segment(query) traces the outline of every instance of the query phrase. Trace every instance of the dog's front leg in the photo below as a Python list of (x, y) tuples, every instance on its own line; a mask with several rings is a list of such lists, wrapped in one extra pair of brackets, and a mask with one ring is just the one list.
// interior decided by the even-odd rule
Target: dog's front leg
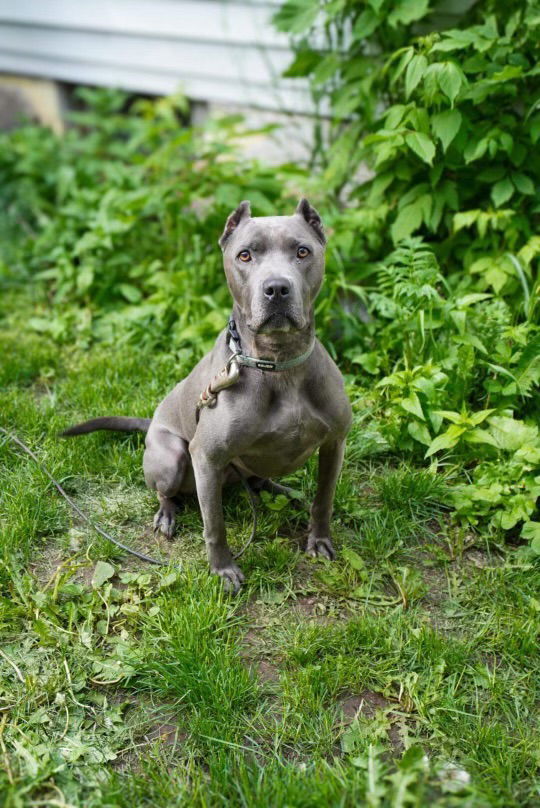
[(320, 555), (331, 560), (335, 559), (335, 554), (330, 535), (330, 522), (332, 514), (335, 491), (342, 465), (345, 446), (345, 441), (335, 439), (322, 445), (319, 450), (319, 463), (317, 491), (311, 509), (310, 527), (306, 550), (309, 555), (315, 556)]
[(222, 504), (222, 489), (224, 470), (200, 448), (194, 448), (190, 448), (198, 498), (204, 526), (204, 533), (209, 563), (211, 571), (224, 579), (226, 587), (237, 592), (244, 580), (244, 576), (240, 568), (235, 564), (227, 543)]

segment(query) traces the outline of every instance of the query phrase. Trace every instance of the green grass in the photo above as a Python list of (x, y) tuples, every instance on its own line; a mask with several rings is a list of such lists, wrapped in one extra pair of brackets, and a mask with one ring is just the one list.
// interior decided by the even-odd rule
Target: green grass
[[(2, 438), (0, 442), (0, 801), (1, 805), (176, 806), (523, 806), (539, 804), (540, 570), (508, 548), (501, 548), (452, 524), (447, 508), (445, 478), (359, 448), (366, 413), (360, 413), (336, 501), (335, 531), (338, 558), (334, 565), (306, 558), (301, 552), (307, 513), (268, 499), (262, 503), (258, 539), (242, 560), (248, 583), (238, 599), (224, 594), (218, 581), (207, 574), (199, 513), (194, 498), (185, 501), (176, 542), (156, 541), (150, 529), (155, 497), (145, 489), (141, 467), (141, 436), (95, 435), (64, 442), (56, 437), (62, 427), (78, 419), (106, 413), (149, 415), (158, 401), (189, 368), (172, 353), (153, 353), (131, 346), (74, 348), (24, 330), (34, 308), (28, 296), (13, 293), (2, 298), (0, 348), (1, 422), (29, 444), (85, 511), (123, 540), (180, 566), (161, 569), (150, 568), (110, 546), (73, 514), (38, 467)], [(250, 513), (243, 494), (226, 494), (226, 519), (232, 544), (239, 547), (250, 532)], [(313, 462), (288, 480), (308, 498), (314, 489)], [(91, 580), (99, 560), (111, 562), (116, 574), (98, 587)]]

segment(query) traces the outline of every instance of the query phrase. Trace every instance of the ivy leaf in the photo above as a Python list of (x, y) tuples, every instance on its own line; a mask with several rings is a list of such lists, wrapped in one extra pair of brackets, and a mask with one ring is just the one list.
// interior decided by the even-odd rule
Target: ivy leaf
[(441, 141), (445, 153), (457, 134), (460, 128), (462, 120), (462, 114), (456, 109), (449, 109), (432, 116), (431, 121), (431, 127), (434, 135)]
[(408, 99), (421, 80), (427, 66), (427, 58), (422, 54), (416, 54), (408, 64), (405, 77), (405, 96)]
[(426, 135), (420, 132), (412, 132), (406, 135), (405, 140), (410, 149), (414, 152), (425, 162), (431, 165), (435, 154), (435, 147), (431, 139)]
[(496, 207), (499, 207), (511, 198), (514, 192), (514, 186), (510, 179), (506, 177), (494, 184), (491, 193), (491, 197)]
[(94, 588), (98, 588), (104, 584), (109, 579), (115, 575), (115, 570), (113, 566), (107, 562), (101, 561), (101, 560), (97, 562), (92, 579), (92, 585)]

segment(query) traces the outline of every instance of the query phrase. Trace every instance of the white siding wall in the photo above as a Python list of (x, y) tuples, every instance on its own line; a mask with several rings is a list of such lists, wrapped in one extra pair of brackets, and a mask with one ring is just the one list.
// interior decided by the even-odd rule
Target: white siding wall
[(152, 94), (166, 94), (181, 89), (190, 99), (226, 105), (257, 107), (263, 109), (308, 112), (310, 108), (308, 94), (300, 82), (279, 78), (291, 59), (286, 37), (275, 32), (269, 19), (277, 6), (271, 2), (240, 2), (236, 0), (0, 0), (0, 72), (43, 77), (77, 83), (111, 86)]

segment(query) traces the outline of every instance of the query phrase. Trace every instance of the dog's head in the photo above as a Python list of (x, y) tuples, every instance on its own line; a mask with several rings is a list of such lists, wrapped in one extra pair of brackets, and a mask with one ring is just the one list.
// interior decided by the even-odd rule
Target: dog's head
[(303, 330), (310, 324), (313, 303), (321, 286), (324, 273), (324, 254), (326, 241), (320, 216), (306, 199), (302, 199), (293, 216), (251, 217), (249, 202), (243, 201), (229, 217), (219, 243), (223, 251), (225, 272), (231, 293), (252, 334), (260, 334)]

